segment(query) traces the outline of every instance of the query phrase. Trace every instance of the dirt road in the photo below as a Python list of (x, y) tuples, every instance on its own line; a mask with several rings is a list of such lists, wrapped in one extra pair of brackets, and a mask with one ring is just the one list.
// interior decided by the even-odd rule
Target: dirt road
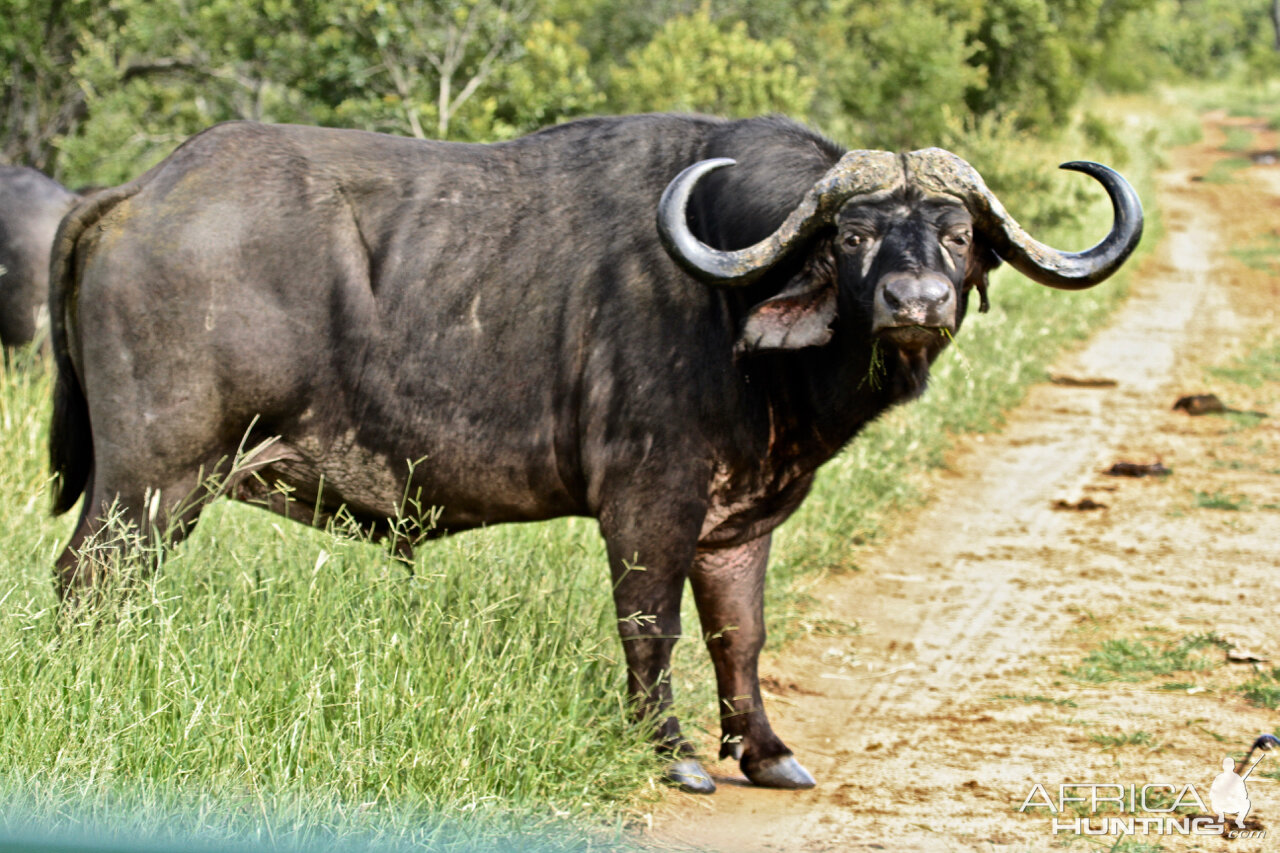
[[(1205, 366), (1228, 363), (1279, 332), (1280, 278), (1245, 264), (1229, 251), (1280, 235), (1280, 166), (1261, 162), (1221, 182), (1200, 180), (1223, 154), (1221, 117), (1208, 121), (1205, 143), (1178, 153), (1159, 190), (1166, 232), (1159, 250), (1143, 264), (1128, 300), (1109, 327), (1054, 369), (1061, 376), (1115, 380), (1111, 387), (1036, 386), (1001, 434), (967, 440), (933, 484), (934, 500), (877, 548), (858, 555), (862, 572), (830, 580), (817, 594), (826, 613), (862, 626), (854, 638), (802, 640), (764, 662), (771, 713), (778, 731), (820, 781), (812, 792), (777, 792), (747, 787), (729, 761), (712, 766), (721, 790), (709, 798), (674, 793), (655, 817), (653, 839), (662, 846), (722, 851), (827, 850), (1035, 850), (1047, 848), (1261, 850), (1280, 846), (1280, 783), (1262, 773), (1280, 769), (1280, 756), (1267, 758), (1249, 782), (1252, 806), (1245, 839), (1151, 834), (1086, 838), (1053, 822), (1095, 817), (1088, 801), (1054, 815), (1061, 784), (1192, 784), (1205, 802), (1225, 754), (1240, 755), (1258, 733), (1276, 728), (1277, 714), (1246, 701), (1237, 687), (1280, 663), (1280, 598), (1274, 594), (1280, 553), (1280, 385), (1242, 385), (1206, 372)], [(1240, 410), (1270, 409), (1272, 417), (1191, 416), (1170, 407), (1179, 396), (1209, 390)], [(1132, 479), (1102, 474), (1115, 461), (1151, 462), (1158, 459), (1174, 471), (1167, 477)], [(1275, 149), (1275, 137), (1259, 128), (1254, 148)], [(1084, 500), (1103, 506), (1090, 510), (1054, 508)], [(1101, 661), (1101, 676), (1082, 673), (1086, 660)], [(1184, 655), (1165, 667), (1143, 657)], [(1247, 653), (1274, 663), (1228, 662)], [(1110, 815), (1152, 817), (1136, 807)], [(1120, 655), (1121, 663), (1102, 661), (1107, 650)]]

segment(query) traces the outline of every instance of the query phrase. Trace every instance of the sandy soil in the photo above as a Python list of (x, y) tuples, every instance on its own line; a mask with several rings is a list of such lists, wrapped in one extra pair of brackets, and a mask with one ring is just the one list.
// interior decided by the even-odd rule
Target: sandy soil
[[(655, 815), (650, 839), (661, 847), (720, 851), (1154, 849), (1256, 850), (1280, 848), (1280, 782), (1261, 773), (1280, 769), (1280, 756), (1268, 756), (1249, 782), (1253, 808), (1245, 827), (1263, 839), (1142, 835), (1088, 838), (1051, 828), (1054, 817), (1072, 821), (1089, 810), (1054, 815), (1044, 806), (1019, 810), (1038, 782), (1055, 801), (1061, 784), (1193, 784), (1205, 802), (1225, 754), (1240, 755), (1260, 732), (1275, 729), (1278, 715), (1244, 701), (1236, 686), (1280, 663), (1280, 600), (1273, 592), (1280, 552), (1280, 405), (1274, 385), (1254, 389), (1206, 374), (1206, 365), (1223, 364), (1279, 333), (1280, 279), (1242, 264), (1230, 251), (1280, 234), (1280, 164), (1258, 163), (1224, 184), (1199, 180), (1219, 158), (1226, 117), (1209, 116), (1204, 143), (1176, 153), (1159, 189), (1166, 238), (1138, 272), (1130, 298), (1109, 326), (1054, 368), (1058, 376), (1115, 380), (1098, 388), (1046, 383), (1034, 388), (1000, 435), (969, 438), (933, 482), (934, 501), (857, 560), (863, 571), (832, 579), (816, 592), (825, 614), (860, 624), (858, 636), (801, 640), (763, 662), (774, 726), (820, 782), (812, 792), (781, 792), (750, 788), (730, 761), (710, 766), (721, 787), (711, 798), (672, 793)], [(1094, 683), (1066, 675), (1105, 640), (1154, 637), (1156, 646), (1209, 632), (1272, 663), (1230, 662), (1225, 648), (1210, 648), (1211, 670)], [(1170, 407), (1180, 395), (1213, 391), (1237, 409), (1274, 409), (1265, 421), (1191, 416)], [(1165, 478), (1129, 479), (1102, 474), (1115, 461), (1151, 462), (1159, 459), (1174, 472)], [(1196, 492), (1249, 499), (1244, 511), (1197, 506)], [(1085, 511), (1054, 508), (1087, 498), (1103, 507)], [(1277, 140), (1258, 126), (1257, 149), (1275, 149)], [(1138, 741), (1109, 746), (1106, 737)]]

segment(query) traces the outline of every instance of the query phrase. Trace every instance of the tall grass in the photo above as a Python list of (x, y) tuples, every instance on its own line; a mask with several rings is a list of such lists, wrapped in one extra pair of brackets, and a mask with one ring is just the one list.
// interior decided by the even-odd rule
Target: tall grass
[[(259, 838), (281, 843), (365, 838), (446, 847), (481, 841), (520, 847), (612, 845), (662, 770), (639, 728), (626, 723), (623, 672), (601, 543), (594, 522), (579, 519), (474, 532), (422, 547), (410, 572), (381, 549), (334, 531), (312, 531), (252, 508), (220, 502), (207, 511), (194, 535), (167, 558), (159, 577), (127, 577), (117, 605), (86, 624), (59, 621), (50, 580), (51, 565), (71, 521), (50, 519), (44, 449), (50, 378), (39, 366), (7, 371), (0, 394), (0, 428), (6, 453), (0, 465), (0, 697), (0, 830), (51, 824), (134, 839), (143, 827), (163, 826), (172, 837)], [(780, 532), (769, 591), (774, 636), (795, 633), (806, 584), (823, 571), (852, 568), (856, 545), (875, 538), (887, 517), (921, 500), (922, 473), (941, 464), (953, 433), (993, 430), (1058, 351), (1094, 330), (1123, 294), (1124, 280), (1079, 293), (1052, 292), (1002, 269), (993, 279), (991, 314), (971, 313), (956, 343), (938, 364), (927, 397), (880, 419), (823, 471), (805, 508)], [(1096, 241), (1110, 219), (1106, 202), (1082, 175), (1042, 176), (1061, 160), (1133, 151), (1125, 168), (1150, 200), (1150, 175), (1161, 144), (1156, 124), (1119, 124), (1116, 140), (1089, 143), (1083, 130), (1050, 147), (999, 128), (973, 131), (973, 151), (959, 151), (993, 179), (1008, 208), (1043, 239), (1072, 250)], [(679, 709), (693, 730), (716, 728), (711, 672), (699, 642), (686, 642), (677, 653)], [(1083, 224), (1060, 219), (1060, 199), (1080, 192), (1091, 199)]]
[(0, 474), (0, 553), (9, 557), (0, 597), (0, 829), (69, 822), (127, 838), (142, 825), (227, 838), (260, 837), (278, 842), (377, 836), (449, 846), (504, 838), (571, 846), (589, 843), (612, 825), (657, 764), (641, 730), (628, 724), (621, 692), (623, 675), (599, 537), (587, 520), (498, 528), (421, 549), (412, 574), (383, 549), (333, 531), (312, 531), (251, 508), (223, 503), (212, 505), (191, 539), (170, 554), (159, 577), (120, 577), (105, 609), (67, 621), (55, 610), (49, 569), (68, 522), (50, 522), (42, 455), (48, 376), (37, 368), (8, 373), (0, 410), (8, 454)]

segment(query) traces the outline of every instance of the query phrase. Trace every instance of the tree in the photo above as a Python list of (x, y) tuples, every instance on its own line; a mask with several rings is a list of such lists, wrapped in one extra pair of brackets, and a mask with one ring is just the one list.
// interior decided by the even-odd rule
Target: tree
[(432, 124), (432, 135), (446, 139), (457, 116), (504, 62), (520, 51), (522, 28), (533, 9), (532, 0), (403, 0), (399, 2), (368, 0), (353, 7), (344, 7), (338, 16), (357, 38), (351, 47), (374, 61), (366, 70), (368, 87), (398, 109), (404, 128), (418, 138), (427, 136), (427, 124)]
[(744, 116), (772, 112), (806, 116), (816, 90), (816, 81), (799, 68), (794, 47), (784, 38), (762, 41), (749, 37), (744, 22), (724, 26), (712, 20), (707, 5), (695, 14), (670, 19), (646, 46), (628, 52), (626, 63), (614, 69), (609, 83), (610, 103), (619, 112), (662, 110), (699, 111), (728, 116)]
[(214, 123), (231, 119), (308, 122), (317, 118), (313, 102), (296, 84), (313, 78), (316, 58), (313, 46), (325, 24), (325, 0), (277, 0), (247, 5), (234, 0), (111, 0), (112, 17), (82, 27), (72, 60), (62, 72), (76, 82), (83, 96), (87, 118), (81, 126), (56, 140), (68, 174), (80, 182), (113, 183), (129, 179), (170, 151), (178, 142)]
[(832, 133), (853, 141), (858, 147), (911, 148), (946, 144), (956, 130), (955, 117), (963, 113), (966, 92), (983, 84), (984, 70), (970, 63), (975, 48), (967, 43), (967, 31), (923, 2), (872, 5), (849, 0), (837, 0), (822, 19), (816, 35), (818, 76), (822, 81), (820, 123)]
[(74, 132), (87, 115), (85, 97), (77, 79), (68, 71), (74, 62), (83, 28), (99, 15), (90, 0), (0, 0), (0, 66), (8, 76), (0, 112), (0, 158), (7, 162), (31, 166), (49, 174), (58, 174), (58, 139)]
[(1047, 0), (988, 0), (973, 37), (975, 46), (973, 62), (986, 70), (985, 85), (970, 88), (966, 100), (971, 111), (977, 114), (1014, 114), (1024, 128), (1049, 129), (1062, 125), (1081, 92), (1084, 82), (1074, 67), (1069, 42), (1057, 37), (1058, 27), (1052, 19)]
[(542, 19), (531, 26), (523, 42), (519, 60), (504, 64), (494, 76), (483, 114), (493, 123), (487, 132), (497, 138), (509, 138), (573, 118), (597, 113), (607, 109), (606, 96), (590, 73), (590, 54), (577, 40), (579, 27), (571, 22), (563, 25)]

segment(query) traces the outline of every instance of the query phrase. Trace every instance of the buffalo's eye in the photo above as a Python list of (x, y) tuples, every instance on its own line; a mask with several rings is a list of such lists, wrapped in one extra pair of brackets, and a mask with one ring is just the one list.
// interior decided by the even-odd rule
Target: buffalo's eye
[(944, 243), (954, 248), (961, 249), (968, 246), (971, 240), (971, 233), (967, 230), (960, 230), (947, 233), (943, 238)]
[(872, 238), (867, 235), (858, 233), (847, 233), (843, 239), (843, 247), (849, 251), (854, 251), (862, 248), (869, 244)]

